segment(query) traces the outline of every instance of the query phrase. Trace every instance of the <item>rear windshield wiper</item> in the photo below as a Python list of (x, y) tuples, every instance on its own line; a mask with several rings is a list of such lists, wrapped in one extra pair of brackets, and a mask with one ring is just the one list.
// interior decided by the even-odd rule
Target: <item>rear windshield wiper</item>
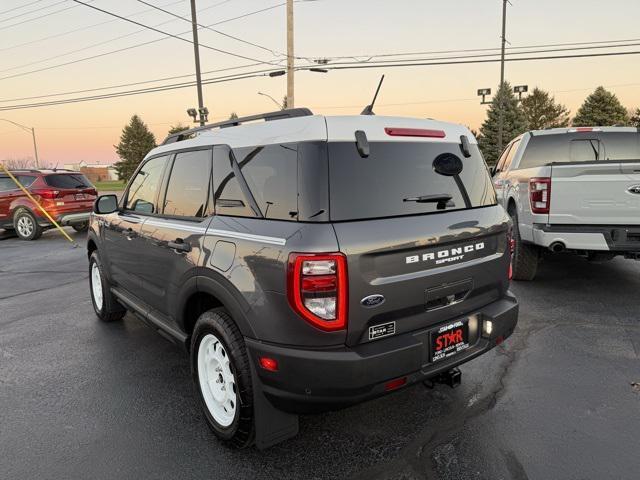
[(433, 194), (431, 195), (426, 195), (414, 197), (408, 197), (403, 199), (404, 202), (429, 203), (437, 203), (437, 209), (444, 209), (448, 207), (455, 207), (455, 205), (452, 201), (453, 197), (449, 194)]

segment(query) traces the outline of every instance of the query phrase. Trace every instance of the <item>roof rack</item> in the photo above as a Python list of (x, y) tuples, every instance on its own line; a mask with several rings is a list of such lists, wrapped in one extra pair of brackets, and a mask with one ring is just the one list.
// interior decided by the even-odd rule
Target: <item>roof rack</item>
[(183, 131), (167, 136), (162, 145), (178, 142), (187, 139), (193, 134), (199, 132), (216, 128), (225, 128), (237, 126), (244, 123), (259, 120), (271, 121), (299, 117), (310, 116), (314, 114), (307, 108), (294, 108), (270, 112), (232, 119), (202, 126)]

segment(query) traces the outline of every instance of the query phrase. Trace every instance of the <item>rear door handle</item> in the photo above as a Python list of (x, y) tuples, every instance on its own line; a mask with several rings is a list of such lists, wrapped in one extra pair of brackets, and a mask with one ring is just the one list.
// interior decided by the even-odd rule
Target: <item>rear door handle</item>
[(175, 241), (171, 241), (167, 242), (168, 249), (169, 248), (170, 248), (180, 252), (187, 252), (191, 251), (191, 247), (190, 244), (184, 242), (184, 240), (178, 237)]

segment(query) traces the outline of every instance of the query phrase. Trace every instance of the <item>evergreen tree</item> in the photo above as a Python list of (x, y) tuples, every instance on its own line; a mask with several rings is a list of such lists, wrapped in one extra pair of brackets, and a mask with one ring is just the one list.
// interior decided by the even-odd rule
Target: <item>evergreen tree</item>
[(590, 95), (586, 99), (582, 106), (581, 106), (572, 122), (574, 126), (602, 126), (625, 125), (629, 124), (628, 112), (615, 95), (604, 88), (600, 86)]
[(630, 125), (636, 127), (636, 128), (640, 128), (640, 109), (639, 107), (631, 117), (630, 120)]
[(156, 146), (155, 137), (138, 115), (133, 115), (128, 125), (125, 126), (121, 135), (119, 144), (114, 146), (119, 157), (120, 161), (114, 164), (119, 180), (128, 181), (140, 163), (148, 152)]
[(229, 120), (235, 120), (239, 118), (239, 117), (236, 112), (231, 112), (230, 117), (229, 115)]
[(554, 97), (547, 92), (536, 87), (531, 93), (521, 101), (521, 107), (525, 115), (527, 122), (527, 128), (530, 130), (535, 130), (548, 128), (567, 127), (570, 122), (568, 109), (564, 105), (556, 103)]
[(189, 129), (189, 127), (184, 125), (180, 122), (176, 124), (171, 126), (169, 130), (167, 135), (172, 135)]
[(518, 105), (518, 100), (513, 93), (510, 84), (505, 82), (498, 90), (487, 113), (487, 117), (480, 128), (480, 133), (479, 144), (488, 165), (494, 165), (502, 152), (498, 151), (499, 121), (499, 111), (502, 107), (503, 115), (502, 145), (503, 149), (513, 138), (527, 130), (527, 126), (526, 119), (521, 107)]

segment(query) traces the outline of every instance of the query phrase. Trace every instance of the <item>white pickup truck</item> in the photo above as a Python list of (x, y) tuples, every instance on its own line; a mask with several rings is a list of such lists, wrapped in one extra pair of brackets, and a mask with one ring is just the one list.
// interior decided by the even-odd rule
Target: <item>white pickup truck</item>
[(515, 249), (513, 257), (513, 278), (517, 280), (531, 280), (535, 277), (543, 249), (556, 253), (567, 251), (581, 254), (592, 260), (605, 260), (620, 255), (636, 260), (640, 259), (640, 129), (628, 127), (582, 127), (530, 131), (514, 139), (506, 148), (492, 172), (498, 200), (513, 218)]

